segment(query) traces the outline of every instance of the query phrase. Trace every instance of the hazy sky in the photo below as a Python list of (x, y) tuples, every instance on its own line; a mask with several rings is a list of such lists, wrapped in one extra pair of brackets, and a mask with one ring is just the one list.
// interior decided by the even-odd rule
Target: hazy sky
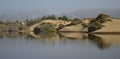
[(81, 9), (101, 9), (99, 8), (106, 9), (120, 9), (120, 0), (0, 0), (0, 11), (37, 11), (39, 10), (44, 11), (48, 11), (52, 13), (61, 13), (68, 12)]

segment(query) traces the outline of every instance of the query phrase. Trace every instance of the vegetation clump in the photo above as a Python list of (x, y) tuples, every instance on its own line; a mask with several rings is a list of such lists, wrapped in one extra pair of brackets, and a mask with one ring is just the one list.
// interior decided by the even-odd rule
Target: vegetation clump
[(40, 19), (42, 20), (51, 19), (56, 20), (58, 18), (54, 15), (50, 15), (48, 16), (44, 16)]
[[(57, 30), (59, 30), (67, 26), (77, 25), (78, 24), (83, 24), (81, 25), (85, 28), (88, 28), (88, 32), (92, 32), (102, 28), (103, 27), (104, 27), (103, 23), (111, 21), (110, 19), (111, 17), (109, 15), (105, 14), (99, 14), (96, 18), (92, 18), (88, 23), (84, 23), (83, 20), (82, 20), (78, 18), (70, 19), (65, 15), (61, 17), (57, 17), (54, 15), (43, 16), (42, 18), (28, 20), (28, 18), (25, 22), (24, 20), (24, 25), (22, 24), (23, 22), (15, 21), (17, 22), (4, 22), (0, 21), (0, 31), (6, 31), (11, 30), (15, 31), (24, 30), (28, 29), (29, 31), (29, 27), (37, 23), (41, 23), (40, 22), (43, 24), (38, 25), (40, 26), (35, 27), (34, 31), (35, 30), (36, 31), (40, 31), (55, 32)], [(55, 28), (56, 26), (54, 24), (50, 23), (43, 23), (41, 21), (46, 20), (48, 19), (57, 20), (71, 21), (70, 22), (72, 23), (65, 25), (61, 23), (61, 25), (60, 23), (57, 29)]]
[(41, 22), (41, 20), (40, 19), (36, 19), (32, 20), (33, 19), (29, 20), (27, 18), (26, 22), (25, 20), (26, 26), (30, 26), (36, 23)]
[(61, 17), (58, 17), (59, 20), (68, 20), (69, 18), (65, 15)]
[(80, 24), (82, 23), (81, 19), (77, 18), (73, 19), (75, 20), (71, 20), (71, 23), (65, 26), (68, 26)]
[(88, 25), (88, 32), (92, 32), (102, 28), (103, 27), (105, 26), (101, 24), (103, 24), (103, 23), (111, 21), (109, 18), (110, 18), (110, 16), (106, 14), (100, 14), (94, 19), (90, 20), (89, 24)]
[(35, 33), (36, 31), (39, 32), (55, 32), (56, 30), (53, 24), (51, 23), (42, 23), (44, 24), (40, 24), (40, 26), (38, 26), (34, 29)]
[(65, 27), (65, 25), (61, 24), (60, 24), (58, 28), (55, 30), (59, 30)]
[(69, 18), (65, 15), (61, 16), (63, 17), (58, 17), (54, 15), (47, 15), (49, 16), (44, 16), (40, 19), (43, 20), (51, 19), (54, 20), (69, 20)]

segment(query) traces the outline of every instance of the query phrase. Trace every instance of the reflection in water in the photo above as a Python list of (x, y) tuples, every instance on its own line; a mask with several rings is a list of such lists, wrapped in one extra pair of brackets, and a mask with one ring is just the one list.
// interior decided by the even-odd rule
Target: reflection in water
[(20, 33), (16, 32), (1, 32), (0, 34), (0, 38), (8, 37), (7, 38), (15, 39), (19, 37), (20, 37), (24, 36)]
[(119, 59), (120, 51), (120, 43), (119, 39), (120, 35), (94, 35), (83, 33), (44, 33), (37, 33), (31, 32), (27, 33), (9, 32), (3, 32), (1, 33), (0, 34), (0, 59)]
[(72, 39), (70, 40), (78, 40), (80, 43), (81, 40), (85, 42), (87, 41), (90, 42), (95, 43), (93, 44), (97, 45), (98, 48), (103, 49), (108, 48), (113, 45), (120, 45), (120, 38), (119, 40), (120, 36), (120, 35), (109, 35), (111, 34), (107, 35), (97, 35), (82, 33), (72, 33), (74, 32), (70, 33), (62, 33), (64, 32), (60, 33), (53, 33), (55, 32), (51, 33), (44, 33), (46, 32), (42, 33), (36, 33), (32, 32), (26, 33), (10, 32), (1, 32), (0, 35), (0, 39), (4, 38), (5, 37), (13, 39), (22, 38), (29, 40), (37, 39), (41, 41), (42, 42), (44, 42), (44, 44), (50, 44), (55, 45), (56, 42), (63, 42), (65, 44), (68, 40)]
[(65, 33), (67, 32), (62, 32), (58, 34), (60, 34), (60, 35), (69, 39), (85, 39), (83, 40), (87, 39), (87, 36), (89, 36), (85, 33), (74, 32), (70, 33), (72, 32), (67, 33), (69, 32)]
[(0, 38), (3, 38), (4, 36), (3, 32), (0, 32)]
[(107, 48), (111, 45), (105, 43), (102, 38), (102, 37), (97, 36), (92, 34), (88, 34), (88, 38), (94, 42), (98, 47), (98, 48), (103, 49)]
[(96, 34), (96, 36), (101, 37), (103, 42), (110, 45), (120, 45), (120, 35), (118, 34)]

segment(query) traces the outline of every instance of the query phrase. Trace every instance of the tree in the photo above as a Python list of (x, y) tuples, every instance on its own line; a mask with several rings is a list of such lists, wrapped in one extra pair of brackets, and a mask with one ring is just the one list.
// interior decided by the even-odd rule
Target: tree
[(112, 20), (108, 19), (108, 18), (112, 18), (108, 15), (106, 14), (100, 14), (96, 17), (96, 21), (101, 22), (99, 23), (104, 23)]
[(61, 16), (63, 17), (58, 17), (59, 20), (68, 20), (69, 18), (65, 15)]
[(51, 18), (52, 19), (56, 20), (58, 18), (54, 15), (52, 15)]
[(41, 21), (37, 19), (31, 20), (33, 19), (29, 20), (27, 18), (26, 23), (27, 24), (25, 25), (30, 26), (34, 24), (39, 22)]
[(43, 20), (48, 19), (46, 18), (48, 17), (44, 16), (40, 19)]
[(59, 20), (62, 20), (62, 17), (58, 17)]
[(68, 20), (67, 16), (65, 14), (62, 18), (62, 20)]
[(90, 23), (88, 25), (88, 32), (92, 32), (102, 28), (103, 27), (104, 27), (100, 22), (94, 21), (96, 22), (90, 21)]
[(66, 26), (62, 24), (61, 23), (57, 29), (58, 30), (59, 30), (65, 27)]
[(98, 19), (102, 19), (111, 18), (109, 15), (101, 13), (102, 14), (100, 14), (95, 18)]
[(74, 18), (74, 21), (79, 21), (81, 19), (79, 18)]
[(49, 16), (44, 16), (40, 19), (42, 20), (51, 19), (56, 20), (58, 18), (54, 15), (47, 15)]
[(106, 14), (100, 14), (94, 19), (90, 20), (90, 21), (88, 25), (88, 32), (92, 32), (100, 29), (105, 26), (103, 25), (102, 24), (106, 22), (111, 21), (110, 16)]
[(51, 23), (44, 23), (40, 25), (41, 26), (36, 28), (39, 29), (41, 30), (39, 31), (48, 32), (55, 32), (56, 31), (55, 26)]

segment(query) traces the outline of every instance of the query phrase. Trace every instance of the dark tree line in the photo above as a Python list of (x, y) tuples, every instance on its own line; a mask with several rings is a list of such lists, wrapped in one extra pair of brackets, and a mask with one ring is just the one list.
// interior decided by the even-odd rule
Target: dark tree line
[(69, 20), (69, 18), (65, 15), (61, 17), (58, 17), (54, 15), (47, 15), (49, 16), (44, 16), (40, 19), (43, 20), (49, 19), (58, 20)]

